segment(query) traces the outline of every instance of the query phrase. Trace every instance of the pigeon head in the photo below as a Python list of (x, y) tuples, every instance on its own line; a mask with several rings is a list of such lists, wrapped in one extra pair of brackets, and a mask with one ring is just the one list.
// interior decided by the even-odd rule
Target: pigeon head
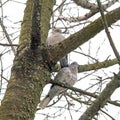
[(78, 72), (78, 68), (79, 64), (76, 62), (74, 62), (70, 64), (69, 67), (71, 71), (75, 74), (79, 73)]

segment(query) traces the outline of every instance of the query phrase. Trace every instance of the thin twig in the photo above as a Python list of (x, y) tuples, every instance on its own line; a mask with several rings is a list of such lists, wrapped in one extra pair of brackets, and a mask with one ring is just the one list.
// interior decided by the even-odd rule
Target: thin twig
[(6, 47), (16, 46), (17, 48), (18, 44), (11, 44), (13, 45), (8, 44), (0, 43), (1, 46), (6, 46), (4, 47), (8, 46)]
[[(53, 80), (50, 80), (50, 84), (51, 82), (52, 84), (60, 86), (71, 90), (79, 93), (82, 94), (95, 98), (99, 98), (97, 97), (99, 96), (93, 93), (91, 93), (81, 89), (67, 85), (68, 84), (64, 84), (62, 83), (57, 81), (57, 82)], [(108, 98), (107, 102), (114, 105), (119, 106), (120, 106), (120, 104), (114, 101), (110, 101)]]
[(1, 28), (2, 28), (5, 35), (9, 43), (14, 54), (15, 56), (16, 51), (13, 45), (12, 46), (12, 42), (6, 29), (5, 28), (5, 27), (1, 19), (0, 18), (0, 22)]
[(100, 111), (102, 112), (107, 115), (107, 116), (111, 118), (111, 120), (117, 120), (115, 119), (111, 116), (111, 115), (106, 112), (102, 110)]
[(115, 73), (114, 76), (110, 82), (108, 83), (104, 89), (97, 98), (92, 104), (89, 108), (86, 109), (86, 110), (82, 115), (79, 120), (92, 120), (93, 117), (97, 114), (100, 109), (104, 107), (104, 106), (107, 102), (108, 100), (116, 89), (119, 87), (120, 87), (120, 72), (116, 75)]
[(101, 13), (102, 20), (106, 34), (108, 38), (110, 44), (117, 59), (118, 59), (118, 63), (120, 66), (120, 57), (118, 52), (114, 44), (113, 40), (109, 31), (107, 22), (106, 18), (104, 14), (104, 9), (103, 11), (102, 6), (100, 0), (97, 0), (98, 5), (100, 13)]

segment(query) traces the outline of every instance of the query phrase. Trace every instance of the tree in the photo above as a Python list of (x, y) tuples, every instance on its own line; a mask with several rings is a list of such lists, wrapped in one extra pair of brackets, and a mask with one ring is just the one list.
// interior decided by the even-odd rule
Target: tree
[[(84, 65), (79, 65), (79, 73), (94, 70), (96, 73), (98, 69), (105, 68), (120, 63), (119, 53), (115, 46), (108, 29), (112, 24), (117, 22), (120, 18), (120, 7), (114, 9), (108, 12), (104, 16), (104, 12), (106, 12), (106, 9), (113, 5), (117, 0), (106, 1), (102, 6), (100, 2), (101, 1), (97, 0), (97, 3), (90, 3), (90, 1), (84, 0), (73, 0), (72, 6), (73, 4), (78, 10), (82, 8), (90, 10), (83, 16), (78, 17), (64, 17), (65, 7), (69, 7), (71, 1), (63, 0), (57, 7), (53, 9), (53, 7), (57, 5), (59, 1), (51, 0), (27, 0), (24, 16), (22, 23), (20, 36), (19, 40), (19, 44), (16, 52), (10, 39), (1, 18), (0, 23), (2, 29), (5, 34), (11, 48), (15, 55), (13, 65), (11, 71), (11, 76), (8, 82), (7, 88), (3, 99), (1, 103), (0, 110), (0, 120), (33, 120), (35, 115), (36, 109), (39, 102), (40, 97), (44, 87), (48, 83), (52, 83), (61, 86), (61, 83), (51, 81), (51, 73), (56, 71), (56, 63), (63, 57), (81, 46), (95, 36), (104, 29), (105, 29), (109, 41), (115, 55), (115, 59), (111, 60), (107, 59), (101, 62), (94, 58), (90, 55), (85, 55), (89, 58), (93, 58), (95, 62)], [(68, 112), (70, 108), (73, 104), (69, 101), (68, 97), (79, 103), (83, 106), (88, 106), (88, 108), (84, 111), (82, 115), (79, 115), (79, 120), (90, 120), (98, 116), (100, 111), (101, 111), (108, 116), (113, 119), (110, 115), (105, 112), (101, 109), (107, 104), (111, 104), (116, 106), (120, 106), (119, 102), (110, 100), (110, 98), (113, 93), (120, 85), (120, 73), (114, 73), (112, 77), (106, 78), (104, 79), (109, 79), (107, 83), (103, 84), (103, 78), (99, 75), (95, 78), (99, 81), (97, 81), (97, 89), (100, 88), (96, 92), (95, 88), (93, 93), (86, 90), (65, 85), (62, 84), (62, 87), (65, 87), (73, 91), (65, 94), (68, 105)], [(76, 28), (76, 32), (68, 37), (63, 41), (59, 44), (49, 47), (46, 45), (46, 41), (48, 34), (49, 27), (53, 27), (56, 23), (58, 21), (57, 25), (61, 26), (60, 21), (61, 21), (64, 31), (65, 32), (72, 28)], [(97, 13), (100, 11), (102, 17), (98, 17), (93, 21), (89, 23), (85, 22), (85, 27), (79, 28), (81, 23), (83, 27), (82, 21), (89, 20)], [(99, 86), (104, 84), (104, 89)], [(88, 87), (95, 87), (95, 82), (94, 85)], [(70, 27), (67, 26), (68, 23)], [(6, 44), (1, 44), (7, 46)], [(3, 55), (1, 52), (1, 56)], [(93, 75), (92, 73), (89, 74)]]

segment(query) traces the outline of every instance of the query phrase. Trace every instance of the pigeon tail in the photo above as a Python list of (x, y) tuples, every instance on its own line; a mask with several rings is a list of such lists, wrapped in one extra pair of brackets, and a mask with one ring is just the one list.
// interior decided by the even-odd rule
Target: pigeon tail
[(67, 55), (60, 60), (60, 64), (61, 68), (68, 67), (68, 56)]
[(42, 109), (46, 108), (49, 103), (51, 100), (49, 96), (47, 95), (40, 103), (39, 107)]

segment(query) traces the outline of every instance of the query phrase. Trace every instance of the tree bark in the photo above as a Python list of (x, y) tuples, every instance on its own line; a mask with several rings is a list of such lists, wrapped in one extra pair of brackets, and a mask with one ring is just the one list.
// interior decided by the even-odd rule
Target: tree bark
[[(38, 49), (31, 49), (31, 42), (32, 36), (31, 38), (32, 25), (33, 5), (33, 0), (28, 0), (26, 6), (23, 22), (22, 24), (20, 37), (19, 44), (11, 72), (11, 75), (7, 88), (4, 98), (1, 103), (0, 112), (0, 120), (33, 120), (36, 110), (37, 105), (38, 105), (41, 93), (43, 88), (50, 78), (50, 72), (46, 64), (43, 60), (41, 49), (41, 44)], [(54, 0), (49, 1), (47, 0), (40, 0), (40, 12), (46, 11), (46, 16), (41, 13), (40, 20), (40, 31), (44, 31), (39, 33), (42, 41), (44, 41), (47, 37), (50, 20), (51, 14), (53, 8), (54, 2)], [(46, 21), (43, 19), (47, 19)]]
[(114, 77), (112, 79), (107, 85), (98, 97), (92, 104), (87, 110), (86, 108), (86, 110), (80, 118), (79, 120), (92, 120), (93, 117), (94, 119), (94, 117), (98, 112), (106, 103), (107, 101), (115, 90), (119, 87), (120, 87), (120, 72), (116, 75), (114, 75)]
[(14, 65), (13, 65), (11, 73), (11, 77), (8, 84), (4, 99), (3, 100), (0, 109), (0, 119), (3, 120), (33, 120), (36, 109), (37, 104), (39, 103), (40, 95), (44, 86), (50, 78), (50, 72), (46, 69), (42, 63), (43, 63), (42, 58), (39, 52), (37, 52), (37, 51), (33, 53), (29, 48), (22, 50), (23, 53), (19, 55), (17, 55), (14, 61)]
[[(70, 36), (66, 39), (57, 45), (53, 46), (53, 48), (49, 50), (50, 54), (51, 54), (51, 58), (55, 61), (59, 60), (61, 58), (75, 49), (79, 46), (87, 42), (88, 41), (104, 29), (104, 27), (102, 23), (102, 19), (100, 16), (99, 18), (95, 20), (95, 21), (91, 23), (87, 26), (85, 27), (81, 30), (77, 32)], [(112, 12), (108, 12), (105, 16), (109, 27), (114, 23), (118, 21), (120, 18), (120, 6), (119, 8), (115, 8), (117, 9), (110, 11)], [(54, 56), (55, 55), (57, 56)]]
[[(34, 50), (30, 48), (31, 40), (31, 32), (33, 8), (33, 0), (28, 0), (26, 6), (23, 22), (22, 24), (20, 37), (19, 44), (11, 72), (11, 75), (7, 88), (4, 98), (2, 101), (0, 109), (0, 120), (33, 120), (37, 105), (39, 103), (39, 99), (44, 86), (50, 79), (50, 72), (48, 67), (49, 59), (47, 63), (44, 58), (43, 60), (43, 51), (47, 52), (48, 58), (54, 62), (58, 61), (61, 58), (79, 46), (86, 42), (102, 30), (103, 30), (103, 26), (100, 18), (78, 32), (68, 38), (64, 41), (58, 45), (53, 46), (52, 48), (48, 48), (45, 46), (48, 33), (49, 26), (50, 20), (51, 15), (54, 3), (54, 0), (39, 0), (40, 4), (40, 37), (41, 43), (38, 47), (38, 48)], [(117, 9), (107, 14), (106, 17), (108, 21), (109, 26), (113, 23), (120, 19), (120, 8)], [(44, 50), (42, 45), (43, 45), (44, 43)]]

